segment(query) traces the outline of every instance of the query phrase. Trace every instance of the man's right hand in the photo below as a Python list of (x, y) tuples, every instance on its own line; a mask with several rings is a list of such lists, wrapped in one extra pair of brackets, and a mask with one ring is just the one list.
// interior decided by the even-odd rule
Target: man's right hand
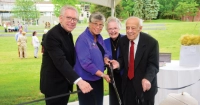
[(110, 64), (111, 62), (113, 66), (113, 70), (120, 68), (119, 67), (119, 62), (115, 60), (110, 60)]
[(85, 93), (87, 93), (91, 91), (92, 89), (93, 91), (93, 89), (88, 82), (85, 81), (81, 79), (82, 80), (79, 80), (77, 84), (82, 92)]

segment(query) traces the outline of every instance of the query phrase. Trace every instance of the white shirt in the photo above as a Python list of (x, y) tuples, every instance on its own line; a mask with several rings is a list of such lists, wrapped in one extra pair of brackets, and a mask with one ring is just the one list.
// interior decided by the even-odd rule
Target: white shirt
[(38, 40), (37, 36), (32, 36), (32, 43), (34, 47), (39, 47), (40, 45), (39, 38)]
[[(139, 41), (140, 33), (133, 42), (134, 42), (134, 60), (135, 58), (135, 53), (136, 55), (137, 48)], [(130, 53), (131, 41), (129, 41), (129, 53)], [(129, 54), (129, 55), (130, 55), (131, 54)], [(129, 58), (129, 57), (128, 56), (128, 58)]]
[(18, 38), (23, 35), (19, 32), (18, 31), (15, 35), (15, 40), (18, 41)]

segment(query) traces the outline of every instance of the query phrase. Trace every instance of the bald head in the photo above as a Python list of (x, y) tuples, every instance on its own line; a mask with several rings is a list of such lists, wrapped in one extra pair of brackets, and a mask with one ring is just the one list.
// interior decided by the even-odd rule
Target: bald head
[(136, 17), (129, 17), (126, 21), (126, 33), (129, 40), (135, 40), (138, 36), (140, 32), (142, 29), (142, 20), (140, 18)]
[(129, 17), (126, 21), (126, 23), (129, 22), (133, 21), (139, 25), (137, 26), (142, 26), (143, 22), (143, 20), (137, 17), (131, 16), (133, 17)]

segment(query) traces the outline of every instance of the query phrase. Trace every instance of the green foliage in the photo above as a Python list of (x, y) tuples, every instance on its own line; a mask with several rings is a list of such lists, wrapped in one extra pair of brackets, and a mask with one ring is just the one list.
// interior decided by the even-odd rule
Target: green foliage
[[(197, 4), (199, 8), (200, 4), (200, 0), (158, 0), (160, 4), (159, 17), (160, 18), (169, 18), (174, 19), (179, 18), (180, 20), (181, 14), (182, 16), (185, 14), (182, 12), (180, 8), (181, 8), (179, 2), (185, 2), (190, 3), (188, 4), (194, 3), (193, 6), (195, 6)], [(195, 9), (192, 7), (194, 9), (190, 10), (194, 12), (191, 12), (191, 16), (197, 15), (195, 13), (196, 9)], [(181, 4), (183, 6), (187, 6), (182, 4)], [(182, 13), (183, 13), (182, 15), (181, 13)]]
[(159, 9), (159, 4), (157, 0), (135, 0), (134, 11), (134, 16), (140, 17), (141, 18), (145, 20), (149, 20), (157, 18), (158, 13)]
[(199, 6), (200, 8), (200, 0), (195, 0), (196, 2)]
[(116, 17), (121, 18), (127, 18), (125, 17), (126, 15), (125, 16), (124, 11), (121, 3), (117, 4), (119, 5), (116, 5), (115, 9), (115, 13)]
[(28, 21), (32, 20), (37, 19), (40, 17), (40, 13), (37, 9), (35, 4), (34, 1), (30, 0), (16, 0), (15, 4), (13, 8), (12, 12), (14, 15), (14, 17), (24, 19), (22, 20)]
[(144, 6), (144, 3), (146, 3), (142, 0), (134, 0), (135, 4), (134, 5), (134, 14), (133, 12), (134, 16), (140, 17), (138, 18), (143, 18), (144, 16), (143, 10)]
[(158, 14), (159, 8), (159, 4), (157, 0), (145, 0), (145, 3), (143, 11), (144, 15), (144, 20), (147, 20), (156, 19)]
[(79, 3), (78, 0), (51, 0), (52, 2), (53, 5), (54, 3), (54, 14), (58, 17), (60, 14), (60, 10), (62, 6), (66, 5), (70, 5), (74, 6)]
[(175, 9), (175, 13), (176, 12), (178, 17), (180, 18), (185, 15), (186, 15), (187, 11), (188, 8), (186, 8), (187, 6), (186, 2), (179, 2), (177, 8)]
[(134, 8), (133, 9), (135, 2), (132, 1), (134, 0), (122, 0), (121, 2), (123, 10), (122, 15), (122, 17), (123, 15), (125, 19), (126, 18), (132, 16), (133, 16)]
[(177, 5), (180, 0), (158, 0), (158, 1), (160, 4), (160, 10), (159, 11), (160, 15), (159, 13), (160, 18), (169, 18), (174, 19), (176, 14), (175, 12), (174, 12)]
[[(102, 5), (91, 4), (90, 7), (91, 5), (90, 10), (90, 12), (93, 13), (94, 12), (98, 12), (96, 11), (103, 13), (101, 14), (105, 14), (104, 15), (107, 19), (110, 15), (111, 17), (111, 8), (110, 7), (100, 6)], [(115, 8), (115, 16), (121, 18), (122, 16), (121, 15), (122, 11), (122, 7), (121, 4), (118, 4)]]
[(189, 2), (190, 1), (179, 2), (176, 9), (175, 8), (175, 12), (176, 12), (178, 17), (181, 18), (184, 16), (188, 15), (189, 16), (195, 16), (198, 11), (198, 7), (197, 9), (198, 5), (194, 0), (192, 0)]
[(99, 5), (94, 4), (90, 4), (93, 5), (91, 9), (91, 13), (97, 12), (97, 11), (102, 13), (102, 15), (103, 13), (106, 18), (110, 16), (111, 16), (111, 8)]

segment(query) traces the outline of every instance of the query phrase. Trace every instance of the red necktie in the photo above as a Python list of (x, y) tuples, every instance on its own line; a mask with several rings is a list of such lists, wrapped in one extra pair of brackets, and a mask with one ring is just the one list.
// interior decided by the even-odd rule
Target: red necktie
[(131, 41), (131, 45), (129, 53), (129, 64), (128, 77), (130, 80), (134, 77), (134, 43), (135, 42)]

